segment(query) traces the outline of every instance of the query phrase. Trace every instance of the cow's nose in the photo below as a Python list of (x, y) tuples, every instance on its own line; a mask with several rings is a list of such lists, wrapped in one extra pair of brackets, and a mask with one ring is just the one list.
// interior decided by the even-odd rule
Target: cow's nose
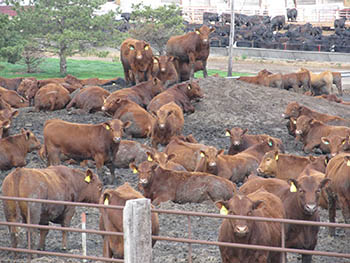
[(208, 39), (203, 39), (203, 42), (206, 43), (208, 42)]
[(146, 179), (141, 179), (139, 180), (140, 184), (147, 184), (148, 182), (148, 180)]
[(298, 135), (302, 134), (302, 131), (301, 130), (297, 130), (294, 132)]
[(209, 166), (213, 167), (216, 166), (216, 162), (211, 162), (210, 161)]
[(234, 141), (233, 144), (237, 146), (241, 144), (240, 143), (239, 141)]
[(317, 207), (317, 205), (315, 204), (306, 204), (305, 207), (306, 211), (309, 211), (307, 212), (312, 213), (316, 211)]
[(257, 168), (257, 172), (261, 174), (263, 173), (262, 169), (261, 168)]
[(103, 105), (101, 108), (102, 111), (105, 111), (106, 109)]
[(249, 228), (245, 225), (246, 226), (238, 226), (237, 224), (236, 228), (236, 232), (241, 233), (246, 233), (248, 229)]
[(165, 126), (165, 124), (159, 124), (160, 129), (161, 128), (164, 128)]
[(140, 60), (144, 57), (142, 55), (138, 55), (137, 57), (136, 55), (136, 59)]
[(163, 67), (162, 69), (161, 67), (161, 72), (165, 72), (166, 70), (167, 69)]
[(116, 142), (120, 142), (121, 140), (121, 138), (119, 137), (114, 137), (114, 141)]

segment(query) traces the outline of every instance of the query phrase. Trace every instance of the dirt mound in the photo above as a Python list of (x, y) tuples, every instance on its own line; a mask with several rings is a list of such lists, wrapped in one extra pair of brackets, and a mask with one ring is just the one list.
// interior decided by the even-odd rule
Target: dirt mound
[[(281, 116), (287, 104), (292, 101), (296, 101), (320, 112), (338, 115), (350, 119), (350, 106), (341, 105), (318, 99), (282, 90), (256, 86), (230, 79), (210, 77), (206, 79), (199, 79), (200, 85), (204, 91), (205, 97), (195, 105), (196, 112), (185, 117), (184, 135), (192, 134), (199, 142), (228, 150), (229, 140), (225, 135), (225, 128), (230, 128), (236, 126), (247, 128), (251, 134), (264, 133), (280, 138), (283, 142), (287, 153), (303, 155), (300, 144), (296, 145), (293, 138), (289, 135), (285, 126), (287, 122)], [(30, 129), (38, 136), (39, 140), (43, 142), (42, 134), (44, 122), (49, 119), (58, 118), (73, 122), (86, 123), (99, 123), (109, 118), (100, 113), (81, 115), (62, 110), (53, 112), (33, 112), (27, 108), (21, 110), (21, 114), (14, 120), (12, 134), (18, 133), (22, 127)], [(154, 262), (188, 262), (188, 245), (171, 242), (156, 242), (153, 253)], [(192, 238), (216, 241), (221, 220), (196, 217), (191, 218)], [(175, 237), (188, 237), (187, 233), (188, 217), (160, 214), (160, 235)], [(343, 230), (338, 230), (336, 239), (328, 238), (325, 228), (321, 228), (317, 249), (334, 251), (341, 253), (349, 253), (349, 247)], [(221, 262), (219, 248), (211, 246), (192, 245), (192, 254), (193, 262)], [(200, 204), (186, 204), (182, 205), (171, 202), (161, 203), (160, 208), (204, 212), (219, 213), (211, 201)], [(80, 228), (80, 213), (83, 211), (87, 212), (87, 228), (98, 229), (99, 214), (97, 209), (90, 209), (78, 208), (71, 225)], [(88, 255), (102, 256), (102, 237), (95, 235), (88, 235)], [(46, 250), (59, 252), (61, 245), (61, 233), (57, 231), (50, 231), (46, 241)], [(119, 177), (119, 184), (127, 181), (136, 188), (137, 177), (128, 169), (117, 169), (116, 173)], [(68, 252), (74, 254), (81, 253), (80, 234), (70, 233), (68, 242), (69, 246)], [(36, 153), (28, 154), (28, 166), (41, 168), (45, 166)], [(0, 226), (0, 233), (1, 237), (0, 246), (10, 246), (10, 239), (7, 228)], [(314, 257), (314, 262), (349, 262), (344, 259)], [(1, 250), (0, 259), (11, 262), (12, 254)], [(287, 256), (291, 263), (297, 261), (297, 256), (292, 254)], [(327, 211), (321, 211), (322, 221), (327, 221)], [(49, 262), (47, 256), (40, 261), (38, 257), (35, 262)], [(26, 257), (22, 254), (17, 262), (26, 261)], [(10, 171), (1, 173), (1, 182)], [(20, 247), (25, 247), (23, 231)], [(2, 209), (0, 209), (0, 220), (5, 220)], [(69, 260), (69, 262), (81, 262), (77, 260)], [(148, 139), (139, 141), (148, 143)], [(105, 174), (109, 172), (104, 168)], [(340, 217), (338, 211), (338, 222)]]

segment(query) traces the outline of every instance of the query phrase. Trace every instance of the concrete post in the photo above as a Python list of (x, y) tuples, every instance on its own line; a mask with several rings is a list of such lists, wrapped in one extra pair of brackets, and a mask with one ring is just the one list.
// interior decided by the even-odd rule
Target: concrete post
[(152, 251), (151, 228), (151, 220), (150, 199), (135, 199), (133, 200), (127, 200), (123, 213), (124, 244), (124, 262), (127, 263), (152, 263)]

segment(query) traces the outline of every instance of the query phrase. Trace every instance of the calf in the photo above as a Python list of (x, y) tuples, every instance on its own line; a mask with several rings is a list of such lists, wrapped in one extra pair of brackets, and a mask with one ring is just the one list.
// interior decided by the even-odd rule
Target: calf
[(294, 101), (295, 102), (290, 102), (287, 106), (284, 113), (283, 112), (282, 117), (286, 119), (295, 118), (295, 121), (299, 116), (304, 115), (330, 125), (346, 126), (350, 127), (350, 121), (340, 117), (326, 114), (320, 113), (300, 104), (299, 103)]
[[(218, 242), (239, 243), (254, 245), (280, 247), (282, 238), (281, 233), (281, 224), (276, 222), (268, 222), (229, 218), (225, 218), (220, 226)], [(234, 215), (276, 218), (285, 218), (285, 213), (283, 205), (280, 199), (276, 196), (264, 190), (259, 190), (248, 195), (242, 194), (236, 190), (234, 195), (229, 201), (220, 201), (216, 202), (216, 206), (225, 214), (229, 213)], [(242, 248), (237, 248), (220, 246), (221, 259), (223, 263), (240, 262), (282, 262), (283, 254), (276, 252), (272, 252), (265, 250), (257, 250)]]
[(138, 167), (132, 163), (130, 167), (135, 173), (139, 173), (139, 188), (143, 189), (145, 197), (151, 199), (153, 205), (158, 205), (162, 202), (170, 200), (177, 203), (189, 203), (187, 202), (199, 203), (208, 200), (216, 201), (221, 200), (229, 200), (233, 195), (233, 183), (223, 178), (205, 173), (196, 172), (178, 171), (166, 169), (161, 165), (151, 162), (143, 162)]
[[(102, 204), (116, 206), (125, 206), (127, 201), (130, 200), (144, 198), (142, 194), (134, 189), (127, 183), (114, 189), (108, 189), (103, 192), (98, 203)], [(100, 230), (104, 231), (115, 232), (123, 232), (123, 210), (116, 209), (100, 208), (100, 219), (99, 226)], [(113, 236), (103, 235), (103, 257), (113, 258), (112, 257), (123, 259), (124, 257), (124, 240), (123, 236)], [(152, 213), (151, 215), (152, 235), (158, 235), (159, 231), (159, 221), (157, 213)], [(153, 247), (156, 242), (154, 239), (152, 242)]]
[(129, 127), (125, 129), (125, 134), (134, 137), (139, 138), (143, 138), (151, 136), (152, 128), (154, 121), (155, 123), (155, 118), (143, 108), (134, 102), (127, 99), (122, 99), (118, 98), (114, 104), (117, 108), (114, 113), (113, 118), (119, 119), (124, 122), (130, 122)]
[[(13, 171), (4, 179), (2, 187), (2, 192), (4, 196), (12, 197), (33, 198), (60, 201), (81, 202), (98, 203), (102, 188), (102, 185), (98, 177), (89, 170), (85, 172), (63, 166), (53, 166), (43, 169), (19, 168)], [(30, 203), (23, 201), (13, 201), (7, 200), (3, 202), (5, 217), (8, 222), (17, 222), (21, 215), (23, 223), (47, 225), (51, 222), (61, 224), (62, 227), (69, 227), (72, 218), (75, 212), (75, 206), (71, 206), (54, 204)], [(48, 233), (48, 229), (40, 229), (40, 241), (38, 245), (38, 249), (45, 250), (45, 240)], [(17, 238), (17, 231), (16, 227), (10, 226), (9, 228), (11, 236), (12, 247), (16, 248), (18, 243)], [(62, 248), (67, 250), (67, 235), (66, 231), (62, 231)], [(30, 215), (28, 212), (30, 206)]]
[(172, 136), (181, 134), (183, 129), (184, 123), (184, 118), (182, 110), (178, 105), (173, 102), (170, 102), (160, 107), (157, 112), (153, 113), (156, 119), (152, 128), (151, 141), (152, 147), (157, 148), (158, 144), (165, 145), (169, 143)]
[(120, 51), (120, 58), (123, 66), (125, 79), (127, 85), (132, 84), (139, 84), (140, 82), (147, 81), (151, 79), (152, 70), (153, 66), (153, 53), (150, 45), (145, 41), (128, 38), (121, 44)]
[(306, 69), (305, 68), (301, 68), (299, 72), (308, 72), (310, 75), (311, 85), (312, 89), (312, 93), (315, 95), (328, 94), (331, 92), (333, 93), (333, 85), (332, 87), (333, 81), (333, 76), (331, 72), (329, 71), (325, 71), (318, 74), (313, 73)]
[(178, 36), (172, 36), (168, 41), (166, 45), (166, 51), (168, 56), (173, 56), (177, 58), (181, 61), (189, 62), (190, 70), (190, 78), (194, 78), (195, 62), (198, 60), (202, 61), (203, 67), (203, 73), (204, 77), (208, 76), (206, 67), (207, 63), (207, 59), (209, 55), (210, 50), (209, 41), (209, 34), (215, 30), (214, 28), (210, 28), (204, 25), (200, 28), (195, 30), (195, 32), (190, 32), (184, 35)]
[(309, 157), (287, 154), (282, 154), (277, 151), (268, 151), (264, 156), (257, 170), (258, 173), (266, 175), (280, 179), (287, 180), (291, 178), (297, 178), (306, 167), (310, 165), (317, 167), (324, 173), (327, 165), (328, 160), (326, 156), (315, 157), (313, 156), (307, 156)]
[(189, 141), (184, 138), (179, 138), (178, 136), (174, 136), (169, 143), (165, 148), (163, 152), (169, 155), (173, 154), (175, 155), (172, 159), (172, 161), (181, 164), (186, 170), (190, 171), (194, 171), (198, 162), (202, 157), (200, 151), (211, 146), (204, 145), (191, 140)]
[(102, 107), (103, 111), (111, 115), (112, 115), (116, 109), (115, 101), (119, 98), (122, 99), (128, 99), (136, 103), (145, 108), (148, 107), (147, 106), (153, 98), (164, 90), (164, 88), (159, 79), (155, 78), (150, 80), (139, 84), (130, 88), (125, 88), (116, 91), (110, 94), (106, 99)]
[(3, 112), (7, 110), (1, 110), (0, 113), (0, 124), (1, 122), (0, 129), (0, 138), (4, 138), (9, 136), (10, 135), (9, 131), (12, 123), (12, 119), (16, 117), (20, 113), (16, 110), (17, 111), (11, 111), (7, 113), (5, 113)]
[(191, 104), (191, 100), (198, 100), (204, 96), (200, 87), (196, 81), (186, 82), (180, 83), (170, 88), (156, 96), (152, 99), (147, 107), (147, 111), (156, 111), (162, 106), (170, 102), (174, 102), (181, 107), (184, 113), (193, 113), (195, 110), (194, 106)]
[[(282, 200), (287, 219), (311, 221), (320, 221), (320, 217), (318, 211), (318, 207), (320, 198), (321, 190), (331, 181), (327, 178), (320, 179), (318, 176), (309, 176), (311, 175), (306, 173), (301, 175), (296, 179), (289, 179), (289, 185), (286, 185), (277, 179), (270, 179), (254, 178), (250, 181), (249, 179), (246, 186), (242, 186), (244, 192), (247, 194), (259, 187), (263, 187), (267, 190), (276, 195)], [(312, 226), (288, 224), (286, 226), (286, 237), (285, 242), (287, 248), (314, 250), (317, 243), (317, 238), (319, 227), (317, 226)], [(312, 263), (312, 255), (302, 254), (302, 262)], [(266, 180), (275, 181), (266, 184)], [(276, 186), (272, 185), (277, 182)]]
[(343, 96), (342, 83), (342, 77), (340, 72), (331, 72), (333, 77), (333, 84), (335, 84), (338, 91), (338, 94), (341, 96)]
[(63, 109), (67, 104), (70, 100), (69, 91), (61, 85), (56, 83), (52, 83), (46, 85), (39, 89), (34, 98), (34, 103), (35, 109), (36, 111), (45, 110), (49, 110), (51, 111)]
[[(329, 208), (329, 221), (333, 223), (335, 222), (336, 210), (338, 204), (342, 211), (343, 217), (346, 224), (350, 224), (350, 199), (349, 195), (350, 191), (350, 176), (349, 178), (350, 170), (350, 153), (341, 153), (332, 158), (329, 163), (326, 170), (326, 178), (332, 180), (326, 190), (328, 194)], [(335, 236), (335, 227), (329, 229), (330, 235)], [(349, 231), (347, 228), (347, 235)]]
[(210, 160), (209, 155), (209, 149), (202, 151), (202, 157), (199, 161), (196, 167), (196, 171), (209, 172), (237, 183), (243, 181), (246, 177), (252, 173), (256, 173), (256, 170), (262, 158), (266, 152), (273, 150), (277, 150), (278, 146), (275, 144), (271, 138), (264, 140), (260, 143), (253, 146), (242, 152), (235, 155), (224, 155), (222, 150), (218, 152), (214, 158), (214, 154)]
[(0, 86), (6, 88), (4, 89), (16, 91), (18, 87), (24, 78), (23, 77), (13, 78), (6, 78), (0, 77)]
[(330, 134), (330, 135), (323, 137), (321, 137), (321, 143), (323, 147), (323, 148), (327, 148), (331, 155), (333, 157), (342, 152), (350, 152), (349, 137), (350, 134), (345, 135), (347, 136), (342, 136), (334, 134)]
[(43, 132), (44, 138), (44, 148), (48, 161), (48, 165), (57, 165), (61, 163), (60, 157), (64, 155), (70, 158), (81, 161), (88, 159), (92, 159), (96, 162), (96, 166), (99, 175), (102, 179), (102, 168), (104, 164), (109, 168), (111, 175), (110, 183), (115, 183), (114, 166), (112, 161), (119, 147), (124, 128), (128, 127), (130, 123), (124, 123), (117, 119), (97, 124), (86, 124), (72, 123), (57, 119), (53, 119), (46, 121)]
[(264, 134), (254, 135), (250, 134), (246, 134), (248, 130), (247, 128), (243, 129), (238, 127), (235, 127), (230, 129), (226, 129), (226, 131), (225, 135), (230, 138), (231, 144), (229, 149), (228, 152), (229, 155), (233, 155), (245, 150), (251, 146), (252, 146), (260, 142), (265, 139), (270, 138), (277, 144), (280, 149), (284, 152), (284, 147), (281, 140), (277, 138), (270, 137), (269, 135)]
[(171, 56), (159, 56), (159, 59), (158, 57), (154, 57), (154, 62), (152, 71), (154, 76), (156, 76), (162, 83), (165, 88), (167, 88), (179, 82), (179, 78), (178, 73), (173, 62), (175, 57)]
[(24, 79), (23, 79), (19, 86), (18, 85), (17, 91), (19, 95), (25, 98), (29, 101), (30, 105), (33, 105), (34, 103), (34, 99), (35, 95), (39, 89), (39, 84), (38, 80), (30, 78), (26, 78)]
[(22, 129), (20, 134), (18, 134), (1, 139), (0, 140), (0, 170), (8, 170), (14, 167), (21, 167), (26, 165), (26, 157), (27, 153), (40, 149), (41, 146), (40, 143), (36, 137), (32, 132), (28, 130)]
[(73, 98), (66, 107), (67, 110), (70, 110), (71, 106), (82, 110), (87, 113), (93, 112), (100, 111), (104, 103), (105, 98), (107, 98), (110, 94), (110, 92), (98, 86), (88, 86), (78, 91)]
[(16, 91), (12, 90), (8, 90), (2, 87), (0, 87), (0, 95), (2, 99), (6, 102), (12, 107), (16, 108), (27, 107), (29, 106), (29, 104), (28, 100), (27, 100), (18, 94)]
[(312, 151), (315, 147), (319, 147), (325, 153), (329, 152), (329, 148), (320, 143), (322, 142), (321, 138), (330, 135), (336, 135), (345, 136), (350, 133), (350, 128), (342, 126), (335, 126), (327, 125), (322, 122), (308, 117), (303, 115), (298, 118), (296, 124), (296, 131), (297, 139), (303, 141), (303, 148), (304, 152), (308, 153)]

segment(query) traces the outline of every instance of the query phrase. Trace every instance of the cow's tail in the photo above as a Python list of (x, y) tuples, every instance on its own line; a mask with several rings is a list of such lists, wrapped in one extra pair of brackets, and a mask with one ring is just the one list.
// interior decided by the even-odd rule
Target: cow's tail
[(44, 144), (43, 143), (41, 147), (38, 151), (38, 154), (41, 160), (45, 163), (47, 163), (47, 154), (46, 145)]
[[(3, 183), (2, 188), (3, 196), (12, 197), (19, 197), (19, 192), (20, 176), (19, 167), (16, 170), (6, 177)], [(4, 200), (3, 203), (5, 217), (8, 222), (20, 222), (20, 211), (18, 201), (8, 200)], [(12, 247), (17, 247), (18, 241), (18, 234), (17, 227), (13, 226), (9, 226)]]

